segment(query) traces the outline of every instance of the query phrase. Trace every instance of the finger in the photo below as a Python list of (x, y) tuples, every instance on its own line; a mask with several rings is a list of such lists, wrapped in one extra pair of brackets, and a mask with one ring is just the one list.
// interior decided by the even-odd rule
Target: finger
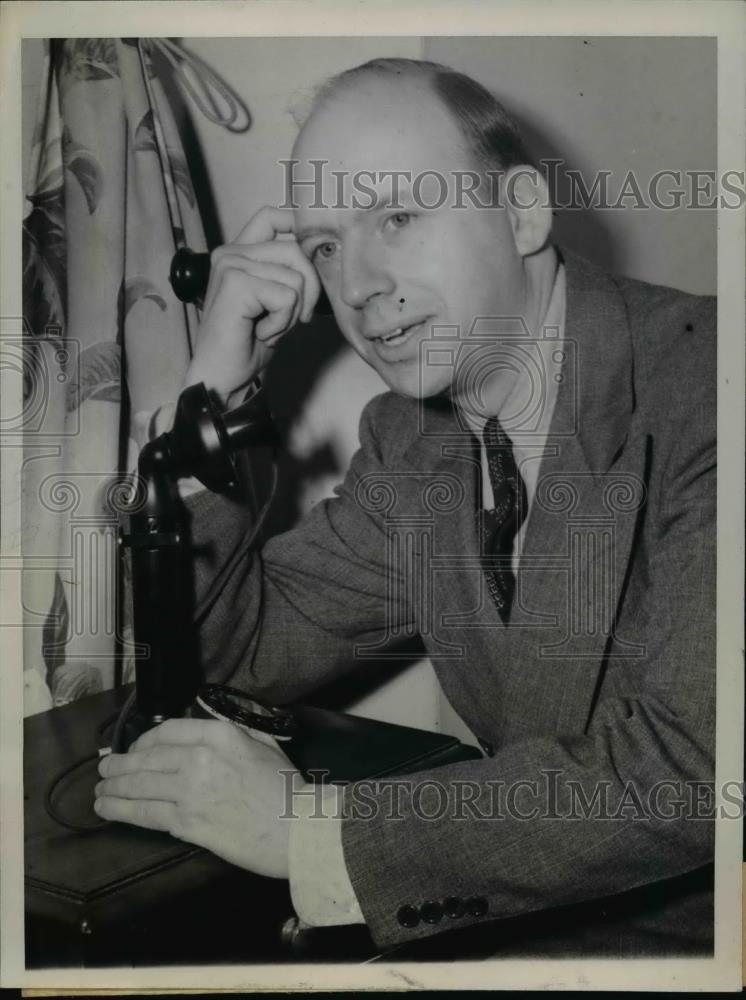
[(188, 746), (207, 745), (220, 748), (235, 732), (235, 728), (228, 722), (219, 720), (187, 719), (169, 719), (144, 733), (132, 746), (130, 752), (144, 750), (150, 747), (167, 745), (184, 747)]
[(100, 760), (98, 767), (99, 774), (103, 777), (112, 777), (142, 771), (154, 771), (162, 773), (174, 773), (178, 772), (183, 762), (185, 750), (181, 747), (167, 746), (155, 746), (142, 750), (135, 750), (134, 745), (128, 754), (110, 754)]
[(257, 340), (267, 347), (274, 348), (277, 342), (292, 326), (291, 310), (275, 309), (267, 309), (267, 315), (260, 318), (256, 323), (254, 330), (254, 334)]
[(274, 347), (277, 340), (293, 326), (293, 319), (298, 303), (295, 293), (286, 286), (260, 279), (249, 279), (250, 289), (261, 308), (267, 315), (258, 319), (254, 328), (255, 339), (269, 347)]
[(287, 266), (299, 272), (304, 279), (304, 301), (301, 315), (304, 321), (310, 321), (321, 290), (318, 274), (308, 258), (294, 242), (276, 242), (252, 245), (232, 244), (216, 248), (211, 255), (212, 266), (217, 266), (223, 256), (237, 254), (250, 260)]
[[(222, 299), (217, 297), (209, 315), (209, 325), (211, 330), (219, 330), (227, 324), (234, 324), (238, 316), (244, 318), (250, 325), (245, 334), (247, 338), (246, 349), (265, 348), (274, 348), (276, 340), (293, 327), (298, 305), (298, 294), (286, 285), (259, 278), (232, 268), (224, 271), (221, 288), (225, 293)], [(269, 330), (261, 321), (266, 313), (272, 317)], [(200, 338), (207, 327), (203, 324), (200, 328)]]
[(308, 258), (294, 242), (276, 242), (246, 247), (246, 252), (252, 259), (283, 264), (299, 271), (304, 276), (304, 300), (302, 317), (305, 322), (310, 321), (321, 290), (320, 280), (314, 267)]
[(296, 267), (289, 266), (281, 256), (276, 262), (270, 255), (266, 261), (260, 254), (252, 255), (251, 248), (230, 244), (215, 249), (211, 254), (210, 280), (203, 306), (204, 312), (208, 309), (214, 299), (225, 271), (237, 270), (247, 274), (262, 277), (284, 283), (302, 292), (305, 274)]
[(145, 828), (169, 833), (176, 828), (177, 807), (172, 802), (166, 802), (138, 800), (130, 800), (121, 798), (102, 796), (94, 801), (94, 809), (99, 816), (110, 821), (130, 823)]
[[(293, 325), (293, 319), (298, 306), (298, 297), (296, 292), (287, 285), (260, 278), (248, 273), (242, 268), (226, 268), (222, 273), (220, 280), (220, 287), (216, 295), (210, 319), (213, 326), (220, 325), (220, 311), (225, 310), (229, 319), (234, 316), (237, 306), (243, 305), (242, 317), (253, 323), (261, 318), (263, 313), (273, 314), (273, 326), (277, 335), (287, 332)], [(258, 340), (263, 340), (262, 329), (258, 323), (253, 332)], [(226, 290), (223, 305), (217, 298), (222, 290)]]
[(112, 797), (128, 799), (158, 800), (164, 802), (179, 802), (182, 789), (182, 784), (176, 775), (149, 771), (143, 771), (107, 778), (97, 783), (95, 790), (96, 797)]
[(296, 300), (290, 324), (294, 327), (301, 317), (304, 306), (306, 277), (301, 271), (281, 263), (269, 262), (254, 259), (238, 253), (228, 253), (229, 248), (221, 248), (224, 252), (219, 256), (215, 255), (213, 290), (209, 291), (204, 307), (205, 311), (210, 308), (223, 284), (223, 275), (231, 270), (246, 274), (248, 277), (271, 281), (276, 284), (285, 285), (292, 290)]
[(280, 233), (290, 233), (294, 231), (294, 214), (293, 209), (282, 209), (264, 205), (249, 221), (236, 238), (236, 243), (256, 243), (272, 241)]

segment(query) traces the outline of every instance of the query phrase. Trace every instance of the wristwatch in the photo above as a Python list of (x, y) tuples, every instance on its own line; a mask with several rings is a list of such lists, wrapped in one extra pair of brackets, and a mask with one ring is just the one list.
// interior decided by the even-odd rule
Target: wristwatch
[(291, 711), (282, 708), (265, 706), (238, 689), (227, 686), (211, 684), (202, 686), (198, 691), (195, 701), (197, 706), (212, 717), (230, 722), (247, 731), (252, 730), (268, 734), (278, 741), (289, 741), (297, 734), (298, 723)]

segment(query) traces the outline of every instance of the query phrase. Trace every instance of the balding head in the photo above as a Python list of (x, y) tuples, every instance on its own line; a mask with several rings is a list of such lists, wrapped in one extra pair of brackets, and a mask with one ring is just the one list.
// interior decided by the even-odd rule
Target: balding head
[(316, 91), (305, 118), (306, 122), (318, 111), (351, 89), (365, 87), (366, 80), (376, 79), (389, 82), (394, 89), (410, 88), (428, 92), (436, 98), (453, 119), (465, 141), (465, 147), (477, 170), (505, 171), (511, 167), (533, 163), (523, 141), (516, 123), (501, 104), (487, 89), (467, 75), (435, 62), (402, 58), (378, 58), (339, 73), (325, 81)]
[[(539, 196), (527, 210), (507, 200), (464, 197), (465, 183), (487, 178), (490, 194), (494, 189), (489, 173), (503, 174), (506, 189), (527, 158), (515, 128), (494, 99), (471, 80), (437, 65), (405, 60), (377, 60), (337, 76), (321, 88), (297, 140), (287, 177), (298, 242), (317, 270), (332, 305), (340, 329), (356, 351), (375, 368), (390, 387), (401, 394), (422, 397), (452, 389), (464, 346), (476, 321), (497, 328), (505, 317), (525, 316), (530, 329), (538, 308), (527, 258), (539, 256), (547, 241), (551, 214)], [(517, 190), (524, 196), (533, 182), (523, 177)], [(441, 332), (431, 352), (429, 341), (445, 328), (450, 332), (444, 340)]]

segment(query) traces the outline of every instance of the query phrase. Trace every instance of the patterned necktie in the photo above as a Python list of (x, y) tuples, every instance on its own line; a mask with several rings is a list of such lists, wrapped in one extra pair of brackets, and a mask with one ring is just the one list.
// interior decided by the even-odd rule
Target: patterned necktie
[(482, 551), (484, 555), (500, 557), (501, 563), (491, 566), (485, 566), (485, 573), (491, 595), (504, 624), (508, 624), (515, 587), (515, 579), (511, 564), (515, 536), (526, 516), (527, 506), (526, 488), (515, 461), (511, 441), (503, 430), (496, 417), (491, 417), (486, 423), (483, 434), (494, 501), (494, 509), (479, 511), (482, 529)]

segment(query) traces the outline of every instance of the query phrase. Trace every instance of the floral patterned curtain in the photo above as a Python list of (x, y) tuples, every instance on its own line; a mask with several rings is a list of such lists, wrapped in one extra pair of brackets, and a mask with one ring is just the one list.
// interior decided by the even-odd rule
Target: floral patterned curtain
[(117, 554), (117, 509), (127, 471), (134, 469), (141, 441), (136, 438), (137, 415), (177, 396), (190, 356), (198, 316), (174, 297), (168, 281), (171, 257), (180, 244), (204, 250), (204, 234), (179, 133), (157, 67), (167, 40), (147, 39), (68, 39), (49, 42), (33, 149), (23, 232), (25, 433), (22, 490), (25, 713), (30, 714), (109, 687), (131, 671), (133, 648), (122, 563)]

